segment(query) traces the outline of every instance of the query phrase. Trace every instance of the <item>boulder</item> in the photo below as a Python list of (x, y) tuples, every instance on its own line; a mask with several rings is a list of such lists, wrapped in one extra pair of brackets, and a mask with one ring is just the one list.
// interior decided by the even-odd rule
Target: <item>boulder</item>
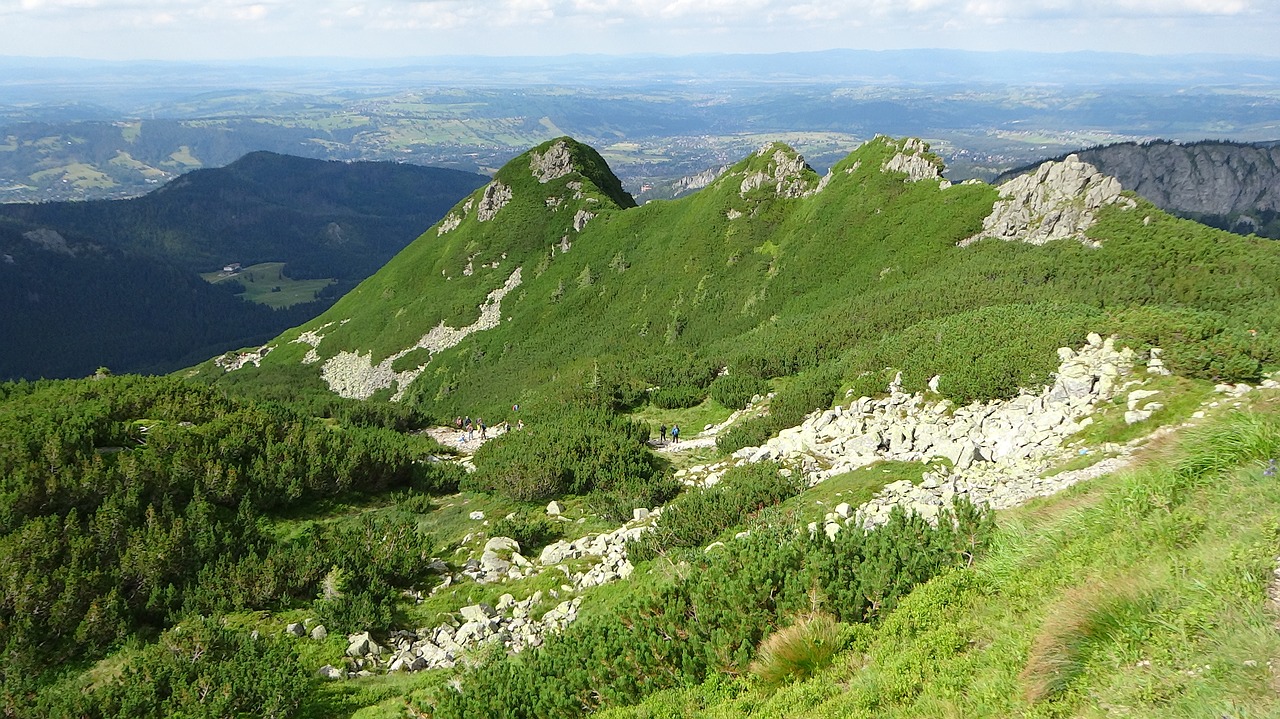
[(331, 680), (346, 679), (346, 671), (330, 665), (325, 665), (318, 670), (317, 675), (322, 678)]
[(309, 636), (314, 640), (318, 641), (322, 641), (326, 639), (328, 635), (327, 628), (323, 625), (318, 625), (312, 629)]
[(477, 603), (479, 604), (464, 606), (459, 610), (459, 614), (468, 622), (482, 622), (487, 624), (490, 618), (497, 616), (497, 610), (492, 606), (485, 603)]
[(497, 553), (508, 552), (520, 552), (520, 546), (516, 540), (508, 537), (497, 536), (489, 539), (484, 546), (484, 551)]
[(288, 634), (297, 637), (302, 637), (306, 635), (306, 629), (302, 623), (291, 623), (287, 625), (285, 632)]
[(549, 516), (555, 517), (562, 515), (562, 509), (560, 504), (553, 500), (547, 505), (546, 512)]
[(544, 565), (552, 565), (559, 564), (565, 560), (575, 558), (580, 556), (579, 551), (570, 544), (564, 541), (558, 541), (544, 547), (539, 558), (539, 562)]

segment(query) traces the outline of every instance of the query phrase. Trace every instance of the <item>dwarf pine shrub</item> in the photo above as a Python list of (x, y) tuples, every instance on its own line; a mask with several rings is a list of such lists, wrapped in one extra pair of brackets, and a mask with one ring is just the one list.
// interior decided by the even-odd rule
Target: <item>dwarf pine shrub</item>
[(737, 373), (720, 376), (710, 384), (710, 396), (725, 407), (733, 410), (744, 409), (752, 398), (767, 391), (768, 385), (763, 379), (750, 375)]

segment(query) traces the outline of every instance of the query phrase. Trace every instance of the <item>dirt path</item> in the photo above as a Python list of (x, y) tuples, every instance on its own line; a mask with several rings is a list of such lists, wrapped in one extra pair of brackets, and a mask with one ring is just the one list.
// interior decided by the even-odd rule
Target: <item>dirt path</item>
[(716, 441), (716, 435), (701, 435), (701, 434), (690, 439), (673, 442), (669, 441), (662, 443), (657, 440), (650, 440), (648, 444), (654, 451), (664, 453), (672, 453), (686, 451), (714, 446)]
[(506, 432), (499, 427), (492, 427), (487, 429), (486, 438), (482, 440), (478, 430), (472, 431), (470, 440), (466, 439), (467, 432), (452, 427), (442, 426), (427, 428), (423, 433), (431, 437), (444, 446), (455, 449), (462, 454), (467, 455), (472, 454), (485, 442)]

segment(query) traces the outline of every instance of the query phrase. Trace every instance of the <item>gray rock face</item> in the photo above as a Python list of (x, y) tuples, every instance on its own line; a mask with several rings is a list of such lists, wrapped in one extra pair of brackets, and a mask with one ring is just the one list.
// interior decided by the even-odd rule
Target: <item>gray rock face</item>
[(765, 169), (746, 174), (743, 178), (739, 187), (739, 194), (744, 199), (753, 191), (759, 188), (770, 188), (777, 196), (793, 198), (806, 196), (820, 191), (826, 184), (807, 164), (801, 155), (777, 143), (772, 143), (755, 152), (756, 156), (770, 158)]
[(477, 207), (477, 220), (483, 222), (491, 220), (512, 198), (512, 191), (510, 187), (498, 181), (494, 181), (485, 187), (481, 200)]
[(1081, 161), (1077, 155), (1070, 155), (1060, 162), (1045, 162), (1035, 172), (1015, 178), (999, 186), (1000, 196), (978, 234), (959, 243), (962, 247), (985, 237), (1024, 242), (1039, 245), (1056, 239), (1074, 239), (1086, 244), (1091, 244), (1084, 234), (1095, 221), (1097, 212), (1106, 205), (1117, 204), (1134, 207), (1133, 201), (1121, 195), (1122, 187), (1119, 181), (1098, 171), (1094, 166)]
[(41, 228), (23, 233), (23, 237), (44, 250), (59, 254), (74, 256), (75, 252), (68, 244), (65, 238), (56, 231), (48, 228)]
[(532, 152), (530, 156), (530, 168), (534, 176), (540, 183), (544, 184), (552, 180), (572, 173), (575, 169), (567, 146), (564, 141), (558, 141), (549, 147), (545, 153)]
[[(908, 182), (918, 182), (924, 180), (941, 178), (941, 168), (939, 163), (928, 155), (929, 145), (918, 138), (907, 138), (898, 153), (884, 163), (881, 170), (906, 173)], [(886, 141), (892, 141), (885, 137)]]

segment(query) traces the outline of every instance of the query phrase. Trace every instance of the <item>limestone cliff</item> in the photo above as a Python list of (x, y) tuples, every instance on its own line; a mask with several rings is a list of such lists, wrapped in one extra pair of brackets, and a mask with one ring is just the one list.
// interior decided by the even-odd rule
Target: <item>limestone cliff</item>
[[(1280, 144), (1246, 144), (1212, 141), (1183, 144), (1161, 141), (1146, 144), (1124, 143), (1086, 149), (1075, 153), (1081, 161), (1089, 163), (1105, 174), (1117, 178), (1122, 185), (1167, 211), (1237, 232), (1254, 232), (1280, 238), (1280, 227), (1267, 227), (1280, 213)], [(997, 184), (1034, 171), (1035, 165), (1009, 171), (997, 178)]]

